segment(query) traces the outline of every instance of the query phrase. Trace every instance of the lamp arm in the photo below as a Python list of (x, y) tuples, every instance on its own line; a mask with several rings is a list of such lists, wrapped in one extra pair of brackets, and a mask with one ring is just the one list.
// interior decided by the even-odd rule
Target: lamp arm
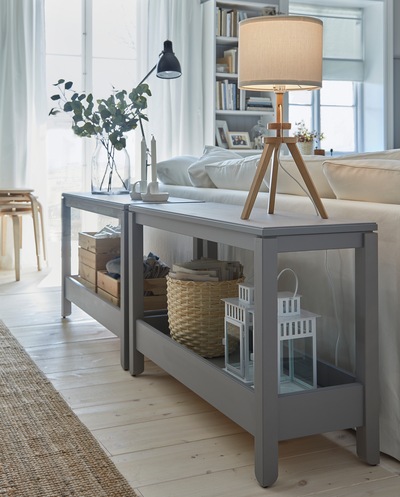
[(155, 70), (157, 68), (157, 64), (154, 65), (154, 66), (148, 73), (140, 82), (138, 86), (142, 84)]
[[(143, 125), (142, 120), (139, 116), (139, 123), (141, 131), (142, 139), (144, 140), (146, 151), (146, 169), (149, 164), (148, 165), (147, 157), (149, 153), (149, 149), (148, 149), (145, 135)], [(140, 82), (138, 86), (145, 82), (145, 81), (155, 70), (157, 68), (157, 64), (154, 65), (154, 66), (145, 76)]]

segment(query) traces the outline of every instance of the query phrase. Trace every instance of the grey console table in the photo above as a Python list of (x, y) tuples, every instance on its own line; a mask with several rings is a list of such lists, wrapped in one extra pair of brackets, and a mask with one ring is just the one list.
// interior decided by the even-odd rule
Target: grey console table
[[(279, 214), (269, 215), (263, 210), (253, 209), (250, 221), (240, 220), (242, 206), (207, 203), (178, 205), (165, 203), (129, 206), (129, 293), (130, 373), (137, 376), (144, 370), (144, 356), (148, 357), (254, 436), (255, 442), (255, 475), (261, 486), (271, 486), (278, 477), (278, 441), (341, 429), (357, 427), (357, 453), (361, 459), (372, 465), (379, 463), (379, 441), (378, 424), (379, 408), (377, 315), (377, 227), (375, 223), (342, 222), (333, 219), (323, 220), (317, 217), (302, 217)], [(255, 273), (255, 300), (254, 387), (249, 387), (228, 373), (214, 361), (206, 360), (170, 338), (167, 325), (161, 316), (144, 317), (142, 293), (143, 226), (148, 226), (205, 240), (214, 244), (218, 242), (254, 251)], [(277, 290), (278, 254), (285, 252), (338, 249), (353, 248), (355, 252), (356, 330), (356, 369), (354, 375), (344, 374), (329, 365), (325, 375), (318, 372), (319, 388), (290, 394), (278, 394), (277, 351)]]
[[(75, 304), (120, 338), (121, 365), (126, 371), (129, 366), (128, 333), (128, 311), (127, 302), (128, 280), (126, 276), (128, 271), (127, 262), (127, 237), (126, 228), (127, 224), (128, 208), (132, 201), (129, 195), (96, 195), (89, 193), (62, 193), (62, 246), (61, 250), (62, 258), (62, 316), (65, 317), (71, 314), (71, 303)], [(120, 251), (121, 261), (121, 267), (125, 268), (121, 275), (121, 283), (120, 308), (103, 299), (94, 292), (83, 285), (71, 274), (71, 208), (87, 211), (119, 219), (121, 229), (121, 247)]]

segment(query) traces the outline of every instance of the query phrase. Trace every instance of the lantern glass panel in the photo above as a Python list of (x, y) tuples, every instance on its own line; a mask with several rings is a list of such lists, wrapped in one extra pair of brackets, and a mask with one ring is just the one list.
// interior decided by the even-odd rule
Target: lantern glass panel
[(242, 354), (243, 348), (243, 325), (225, 318), (225, 361), (227, 370), (233, 372), (244, 379), (244, 362)]
[(289, 393), (299, 391), (316, 387), (316, 378), (313, 342), (313, 337), (306, 337), (287, 340), (280, 341), (280, 382), (279, 389), (280, 393)]

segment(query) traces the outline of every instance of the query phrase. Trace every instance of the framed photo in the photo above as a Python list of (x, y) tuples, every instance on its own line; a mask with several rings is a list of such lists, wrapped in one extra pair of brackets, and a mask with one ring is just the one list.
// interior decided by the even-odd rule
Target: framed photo
[(226, 121), (224, 121), (216, 120), (216, 141), (218, 146), (224, 148), (228, 148), (227, 133), (228, 135), (228, 126)]
[(228, 132), (227, 135), (227, 139), (229, 148), (234, 149), (247, 149), (251, 148), (250, 138), (248, 132), (234, 131), (236, 132)]

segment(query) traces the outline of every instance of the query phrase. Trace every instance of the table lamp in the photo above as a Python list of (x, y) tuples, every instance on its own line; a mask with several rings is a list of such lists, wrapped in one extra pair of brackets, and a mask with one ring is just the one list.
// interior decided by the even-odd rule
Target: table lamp
[[(156, 148), (154, 136), (152, 137), (151, 150), (150, 154), (146, 140), (143, 125), (141, 118), (138, 118), (142, 136), (141, 151), (141, 180), (134, 184), (131, 194), (132, 199), (147, 199), (150, 201), (164, 201), (169, 195), (158, 191), (157, 175), (156, 170)], [(173, 51), (172, 43), (169, 39), (164, 42), (164, 49), (159, 55), (159, 60), (144, 77), (140, 82), (138, 86), (145, 82), (150, 75), (157, 69), (156, 76), (162, 79), (175, 79), (180, 77), (182, 73), (179, 61)], [(149, 154), (151, 157), (152, 173), (151, 184), (147, 186), (147, 176), (148, 158)]]
[(269, 189), (268, 214), (274, 214), (275, 199), (278, 173), (280, 148), (282, 143), (286, 144), (303, 179), (317, 210), (322, 218), (328, 218), (327, 214), (297, 146), (297, 137), (284, 137), (284, 131), (291, 129), (291, 123), (283, 123), (283, 95), (288, 91), (320, 89), (322, 85), (322, 39), (323, 25), (321, 21), (315, 18), (299, 16), (277, 16), (254, 17), (241, 21), (239, 25), (238, 68), (238, 80), (239, 88), (245, 90), (274, 92), (276, 96), (276, 122), (268, 124), (268, 128), (276, 131), (276, 136), (263, 138), (265, 144), (241, 217), (248, 220), (270, 160), (273, 155)]

